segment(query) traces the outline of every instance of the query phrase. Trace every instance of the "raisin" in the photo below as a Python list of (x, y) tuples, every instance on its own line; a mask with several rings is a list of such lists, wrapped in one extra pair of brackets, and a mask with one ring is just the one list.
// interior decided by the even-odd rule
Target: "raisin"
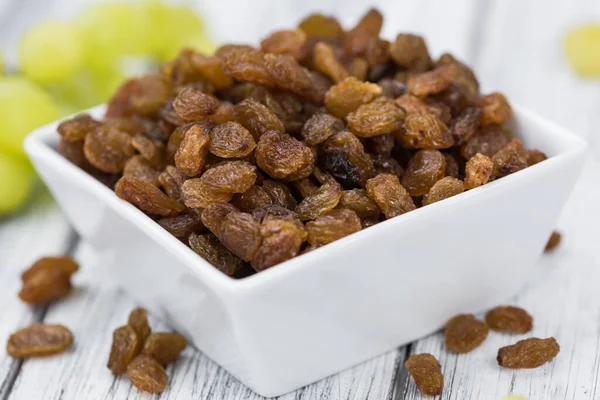
[(123, 171), (125, 164), (130, 157), (134, 155), (134, 149), (131, 143), (133, 138), (128, 134), (115, 128), (109, 128), (102, 126), (86, 134), (84, 145), (84, 153), (88, 161), (95, 167), (104, 172), (114, 173)]
[(497, 359), (499, 365), (506, 368), (536, 368), (550, 361), (556, 357), (560, 351), (560, 347), (557, 341), (552, 337), (546, 339), (532, 338), (522, 340), (513, 345), (504, 347), (499, 349)]
[[(367, 61), (369, 66), (373, 67), (377, 65), (387, 63), (390, 59), (390, 55), (388, 50), (390, 45), (389, 41), (382, 39), (378, 37), (371, 37), (367, 43), (365, 51), (365, 57)], [(392, 97), (398, 97), (396, 96), (389, 96)]]
[(222, 124), (228, 122), (233, 121), (235, 117), (235, 108), (232, 103), (226, 102), (221, 102), (221, 103), (215, 113), (211, 116), (210, 121), (214, 124)]
[(297, 203), (290, 190), (286, 185), (280, 182), (269, 180), (264, 180), (262, 184), (262, 188), (269, 196), (273, 204), (292, 210), (296, 207)]
[(245, 261), (249, 261), (253, 259), (262, 239), (260, 229), (260, 224), (249, 214), (237, 211), (233, 211), (226, 215), (221, 222), (218, 236), (224, 246), (228, 248), (233, 253)]
[(382, 96), (372, 102), (359, 106), (358, 109), (350, 113), (347, 117), (348, 125), (352, 132), (361, 137), (369, 137), (381, 135), (393, 132), (401, 128), (404, 117), (404, 111), (394, 103), (392, 99)]
[(509, 131), (504, 127), (497, 125), (491, 125), (482, 128), (471, 137), (461, 148), (461, 155), (467, 160), (479, 153), (486, 156), (491, 157), (503, 147), (511, 141), (511, 136)]
[(429, 191), (436, 182), (444, 177), (446, 168), (446, 162), (444, 157), (440, 151), (427, 149), (418, 151), (409, 162), (408, 166), (402, 179), (402, 186), (404, 186), (410, 195), (414, 197), (421, 196), (429, 192)]
[(431, 354), (417, 354), (411, 356), (405, 361), (404, 366), (414, 380), (419, 390), (423, 395), (430, 396), (436, 396), (442, 393), (444, 385), (444, 381), (441, 369), (441, 366), (437, 359)]
[(461, 113), (458, 117), (451, 122), (450, 129), (457, 145), (461, 145), (466, 142), (476, 133), (480, 126), (481, 116), (481, 110), (475, 107), (469, 107), (464, 110)]
[(440, 118), (432, 114), (424, 113), (408, 113), (405, 119), (405, 128), (395, 133), (397, 139), (405, 146), (410, 148), (425, 149), (445, 149), (453, 146), (454, 140), (447, 126), (442, 122)]
[(158, 179), (160, 172), (152, 167), (148, 161), (140, 155), (131, 157), (126, 163), (123, 172), (123, 176), (132, 177), (145, 181), (155, 186), (161, 185)]
[(455, 59), (452, 55), (445, 53), (437, 60), (437, 65), (453, 65), (457, 67), (457, 72), (453, 79), (453, 84), (460, 88), (462, 92), (466, 95), (467, 101), (470, 103), (476, 100), (479, 94), (479, 84), (473, 71), (463, 63)]
[(456, 68), (452, 66), (443, 66), (435, 69), (434, 70), (410, 77), (407, 84), (409, 93), (421, 98), (441, 92), (447, 88), (451, 83), (451, 81), (456, 72)]
[(308, 242), (313, 245), (323, 245), (333, 242), (358, 231), (362, 229), (361, 221), (357, 214), (352, 210), (343, 208), (329, 211), (314, 220), (310, 221), (306, 224), (306, 230), (308, 234)]
[(257, 208), (252, 213), (253, 217), (261, 224), (265, 219), (272, 219), (270, 218), (289, 220), (300, 220), (297, 213), (287, 208), (285, 208), (275, 204), (271, 204)]
[(23, 273), (21, 278), (23, 284), (18, 297), (23, 301), (30, 304), (44, 304), (67, 296), (71, 288), (70, 278), (73, 273), (77, 271), (78, 266), (75, 262), (68, 258), (58, 257), (47, 257), (39, 260)]
[(317, 191), (319, 187), (312, 179), (308, 178), (303, 178), (292, 182), (292, 184), (300, 196), (300, 197), (304, 198), (313, 194)]
[(521, 143), (518, 139), (513, 139), (512, 141), (502, 148), (495, 154), (491, 157), (494, 164), (493, 176), (498, 178), (514, 173), (527, 167), (527, 154)]
[(109, 359), (107, 365), (114, 375), (119, 375), (125, 372), (128, 365), (141, 350), (142, 342), (136, 331), (132, 326), (127, 325), (116, 329), (113, 333), (113, 337)]
[(472, 101), (468, 96), (464, 89), (452, 82), (447, 89), (439, 93), (430, 96), (435, 100), (448, 106), (450, 110), (453, 117), (457, 117), (464, 109), (472, 105)]
[(381, 174), (367, 181), (366, 186), (366, 191), (369, 197), (375, 201), (387, 219), (397, 216), (416, 209), (414, 202), (405, 188), (401, 185), (397, 176), (389, 174)]
[(184, 206), (176, 200), (169, 197), (155, 186), (143, 180), (133, 177), (129, 177), (123, 176), (117, 183), (115, 187), (115, 193), (122, 199), (132, 204), (146, 213), (164, 216), (172, 216), (180, 214), (184, 210)]
[(165, 147), (163, 143), (155, 139), (150, 138), (141, 134), (138, 134), (132, 138), (131, 142), (133, 147), (139, 152), (141, 156), (145, 159), (155, 168), (162, 169), (165, 159), (166, 152), (165, 151)]
[(147, 317), (147, 311), (142, 308), (135, 308), (129, 315), (127, 325), (131, 327), (137, 334), (141, 344), (150, 334), (151, 332)]
[(93, 169), (95, 169), (87, 159), (84, 152), (84, 142), (69, 142), (61, 138), (59, 146), (59, 152), (66, 158), (71, 162), (86, 171), (90, 171)]
[(527, 150), (527, 162), (528, 166), (531, 166), (541, 162), (547, 159), (547, 158), (546, 154), (539, 150), (535, 149), (530, 149), (532, 150)]
[(236, 256), (221, 244), (215, 235), (211, 234), (198, 234), (192, 233), (189, 237), (189, 243), (191, 248), (204, 259), (222, 272), (227, 275), (232, 276), (242, 269), (242, 260)]
[(285, 131), (283, 124), (271, 110), (257, 101), (252, 99), (247, 99), (235, 106), (235, 120), (247, 129), (248, 129), (257, 142), (261, 136), (268, 131), (275, 131), (282, 134), (286, 132)]
[(163, 172), (160, 173), (158, 177), (160, 184), (170, 198), (177, 200), (182, 200), (181, 187), (185, 181), (186, 177), (183, 173), (176, 168), (172, 166), (168, 165)]
[(195, 121), (207, 118), (216, 112), (219, 106), (219, 100), (212, 96), (203, 92), (199, 89), (193, 86), (186, 86), (179, 92), (173, 101), (173, 108), (179, 117), (186, 121)]
[(459, 178), (460, 170), (460, 168), (458, 162), (454, 156), (452, 154), (448, 153), (442, 153), (446, 162), (445, 176), (450, 176), (455, 178)]
[(380, 214), (380, 210), (378, 206), (367, 194), (365, 190), (361, 189), (354, 189), (350, 190), (342, 191), (342, 193), (337, 207), (352, 210), (359, 216), (361, 220), (369, 219), (374, 220), (378, 219)]
[(333, 49), (327, 44), (323, 42), (318, 42), (313, 49), (313, 62), (317, 70), (329, 78), (335, 83), (341, 82), (349, 75), (343, 65), (339, 63), (335, 56)]
[(249, 131), (237, 122), (226, 122), (226, 123), (218, 125), (211, 130), (210, 135), (210, 140), (209, 149), (212, 154), (222, 158), (242, 158), (250, 154), (256, 148), (256, 143)]
[(191, 128), (194, 124), (187, 124), (178, 127), (173, 131), (168, 140), (165, 150), (165, 154), (166, 158), (170, 164), (174, 164), (174, 158), (176, 153), (180, 147), (187, 130)]
[(319, 165), (327, 172), (334, 176), (345, 188), (364, 187), (367, 180), (373, 177), (375, 173), (372, 159), (365, 151), (363, 146), (359, 139), (352, 133), (346, 131), (342, 131), (333, 135), (320, 146), (319, 159)]
[(68, 350), (71, 346), (73, 342), (73, 336), (70, 330), (62, 325), (34, 324), (21, 329), (10, 335), (7, 344), (6, 350), (9, 355), (16, 358), (29, 357), (42, 357), (62, 353)]
[(216, 54), (221, 60), (224, 74), (242, 82), (248, 82), (268, 87), (274, 87), (275, 85), (269, 73), (266, 68), (263, 53), (249, 46), (239, 45), (228, 45), (220, 48)]
[(389, 50), (390, 56), (397, 65), (413, 70), (424, 71), (430, 66), (431, 62), (427, 46), (423, 38), (419, 36), (410, 34), (399, 34), (394, 42), (390, 45)]
[(500, 306), (488, 311), (485, 317), (485, 321), (490, 328), (495, 331), (523, 334), (531, 331), (533, 324), (533, 318), (528, 312), (521, 308), (510, 306)]
[(465, 171), (465, 185), (467, 189), (472, 189), (478, 187), (487, 183), (492, 176), (494, 165), (493, 161), (488, 157), (479, 153), (469, 159), (466, 164)]
[(132, 136), (141, 135), (145, 134), (147, 125), (150, 121), (139, 118), (135, 116), (130, 117), (106, 117), (104, 121), (102, 122), (102, 126), (109, 128), (113, 128), (129, 134)]
[(201, 221), (199, 216), (196, 213), (190, 212), (188, 213), (184, 213), (180, 215), (172, 217), (165, 217), (157, 220), (157, 223), (164, 229), (174, 236), (183, 239), (188, 237), (191, 233), (204, 231), (204, 226)]
[(215, 56), (206, 56), (196, 52), (192, 52), (190, 58), (191, 63), (196, 70), (201, 73), (204, 78), (208, 79), (217, 90), (222, 90), (231, 87), (233, 83), (232, 79), (224, 73), (219, 57)]
[(326, 212), (336, 207), (340, 199), (342, 190), (341, 186), (336, 182), (329, 182), (322, 185), (313, 193), (304, 198), (298, 205), (295, 210), (302, 221), (311, 220), (315, 219), (322, 215)]
[(382, 95), (390, 98), (395, 99), (404, 95), (407, 90), (406, 85), (399, 81), (395, 79), (391, 78), (383, 78), (376, 83), (382, 88)]
[(350, 62), (345, 64), (345, 68), (346, 68), (350, 76), (354, 77), (361, 81), (366, 81), (369, 69), (368, 61), (362, 57), (355, 57)]
[(354, 111), (361, 105), (370, 102), (381, 95), (382, 89), (376, 84), (366, 82), (362, 82), (353, 77), (348, 77), (330, 88), (327, 92), (325, 98), (325, 105), (328, 111), (333, 115), (340, 118), (345, 116)]
[(339, 39), (343, 38), (344, 31), (339, 22), (334, 18), (325, 16), (321, 14), (311, 14), (299, 23), (299, 29), (303, 30), (307, 35), (322, 38)]
[(165, 366), (175, 361), (183, 350), (187, 347), (187, 340), (183, 335), (176, 333), (171, 333), (161, 332), (159, 333), (151, 333), (146, 339), (141, 354), (150, 356), (152, 358), (162, 365)]
[(398, 161), (391, 157), (381, 154), (370, 155), (375, 169), (376, 175), (381, 174), (391, 174), (396, 176), (401, 179), (404, 174), (404, 170)]
[(307, 120), (302, 129), (301, 135), (305, 143), (311, 146), (313, 146), (321, 143), (334, 134), (340, 131), (345, 127), (341, 120), (328, 114), (318, 113), (312, 116)]
[(445, 344), (447, 349), (452, 352), (457, 354), (470, 352), (481, 344), (487, 337), (489, 329), (485, 322), (480, 321), (470, 314), (461, 314), (450, 319), (446, 325), (445, 332)]
[(427, 205), (443, 200), (461, 193), (465, 191), (464, 183), (459, 179), (452, 177), (447, 176), (441, 179), (436, 182), (431, 188), (426, 196), (423, 200), (423, 205)]
[(306, 237), (306, 233), (301, 223), (296, 220), (270, 218), (263, 220), (260, 231), (262, 237), (262, 241), (252, 261), (252, 267), (257, 271), (261, 271), (290, 259), (298, 255), (300, 248)]
[(79, 270), (79, 264), (70, 257), (66, 256), (62, 256), (60, 257), (43, 257), (36, 261), (32, 266), (22, 273), (21, 277), (22, 283), (32, 278), (41, 270), (57, 270), (70, 277)]
[(545, 247), (545, 252), (550, 252), (557, 248), (560, 243), (561, 239), (561, 235), (558, 231), (553, 231)]
[(395, 143), (394, 136), (391, 134), (385, 134), (368, 138), (363, 141), (364, 146), (366, 151), (380, 155), (391, 156)]
[(217, 204), (212, 204), (207, 207), (202, 211), (201, 218), (204, 225), (213, 233), (218, 236), (220, 233), (220, 228), (223, 218), (230, 213), (234, 211), (238, 211), (236, 207), (231, 204), (227, 203), (219, 203)]
[(396, 104), (405, 110), (406, 114), (423, 113), (427, 114), (432, 112), (431, 111), (427, 104), (420, 99), (416, 97), (411, 94), (404, 94), (395, 99)]
[(305, 46), (307, 35), (304, 31), (300, 29), (294, 30), (283, 30), (274, 32), (266, 38), (261, 41), (261, 50), (265, 53), (288, 54), (297, 59), (302, 59), (305, 55)]
[(125, 82), (108, 102), (106, 114), (107, 117), (124, 117), (136, 114), (149, 117), (157, 113), (162, 105), (168, 100), (170, 93), (170, 89), (166, 81), (159, 74), (150, 74), (135, 79), (131, 79)]
[(150, 393), (161, 393), (165, 391), (168, 381), (168, 376), (163, 366), (151, 357), (147, 355), (140, 355), (135, 357), (127, 367), (127, 376), (134, 386), (139, 390)]
[(500, 124), (508, 120), (512, 115), (512, 110), (505, 96), (500, 93), (493, 93), (480, 97), (477, 101), (477, 106), (482, 110), (481, 119), (481, 124), (484, 126), (494, 124)]
[(311, 150), (301, 142), (287, 134), (281, 134), (275, 131), (270, 131), (261, 136), (256, 147), (255, 154), (257, 165), (264, 171), (272, 177), (278, 179), (282, 179), (307, 167), (311, 167), (314, 163), (314, 156)]
[(237, 208), (242, 211), (251, 213), (254, 209), (271, 204), (272, 204), (271, 198), (267, 192), (260, 186), (254, 185), (244, 192), (245, 193), (235, 194), (231, 201), (231, 203)]
[(378, 37), (383, 24), (383, 16), (377, 9), (370, 9), (361, 19), (354, 28), (353, 28), (345, 34), (345, 49), (347, 53), (354, 55), (359, 55), (365, 52), (370, 39)]
[(58, 127), (57, 130), (63, 139), (68, 142), (78, 142), (83, 141), (88, 134), (100, 126), (100, 122), (96, 121), (88, 114), (80, 114), (68, 120), (63, 121)]

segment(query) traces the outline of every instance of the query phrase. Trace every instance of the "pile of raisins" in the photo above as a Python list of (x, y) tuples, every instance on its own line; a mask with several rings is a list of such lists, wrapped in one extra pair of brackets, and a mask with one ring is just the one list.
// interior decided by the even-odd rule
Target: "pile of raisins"
[(526, 150), (505, 124), (513, 116), (510, 105), (502, 93), (480, 94), (474, 71), (448, 53), (433, 60), (423, 37), (401, 33), (391, 42), (380, 37), (383, 16), (375, 9), (368, 11), (354, 27), (346, 31), (336, 19), (318, 14), (307, 16), (296, 29), (275, 31), (257, 46), (225, 45), (209, 56), (186, 49), (155, 73), (126, 81), (109, 102), (103, 122), (82, 114), (58, 126), (63, 155), (110, 187), (121, 198), (130, 202), (224, 273), (238, 278), (263, 270), (385, 220), (475, 188), (544, 160), (546, 156), (539, 150)]

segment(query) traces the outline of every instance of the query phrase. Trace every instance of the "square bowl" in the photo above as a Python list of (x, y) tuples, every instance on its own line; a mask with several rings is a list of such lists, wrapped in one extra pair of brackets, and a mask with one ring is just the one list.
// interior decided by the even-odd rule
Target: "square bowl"
[[(514, 106), (513, 130), (527, 147), (541, 149), (550, 157), (545, 161), (481, 187), (388, 220), (247, 278), (235, 280), (220, 272), (132, 205), (118, 198), (111, 190), (63, 157), (58, 151), (57, 122), (38, 129), (26, 139), (25, 148), (34, 165), (78, 233), (98, 251), (115, 282), (125, 288), (135, 298), (187, 336), (203, 352), (256, 392), (265, 396), (281, 395), (340, 371), (437, 330), (454, 314), (468, 312), (477, 312), (498, 304), (518, 291), (542, 251), (583, 164), (586, 144), (576, 136), (520, 107)], [(103, 117), (104, 107), (100, 106), (88, 111), (96, 118)]]

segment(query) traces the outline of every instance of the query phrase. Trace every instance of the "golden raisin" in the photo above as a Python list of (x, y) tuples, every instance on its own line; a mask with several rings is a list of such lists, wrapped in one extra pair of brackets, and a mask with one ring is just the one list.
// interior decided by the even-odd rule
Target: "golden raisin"
[(87, 114), (81, 114), (64, 121), (58, 126), (57, 131), (66, 142), (76, 142), (83, 141), (88, 134), (100, 126), (100, 122), (96, 121), (90, 116)]
[(345, 49), (347, 53), (354, 55), (359, 55), (364, 53), (370, 39), (378, 37), (383, 24), (383, 16), (377, 9), (370, 9), (361, 19), (354, 28), (353, 28), (345, 34)]
[(136, 308), (129, 314), (128, 321), (127, 325), (131, 327), (137, 334), (141, 343), (150, 335), (151, 331), (148, 321), (147, 316), (147, 311), (142, 308)]
[(128, 365), (139, 352), (141, 351), (142, 343), (141, 339), (133, 327), (127, 325), (116, 329), (113, 333), (113, 339), (109, 358), (107, 366), (112, 372), (115, 375), (119, 375), (125, 372)]
[(233, 211), (226, 215), (222, 220), (219, 228), (219, 232), (218, 236), (224, 246), (228, 248), (233, 253), (245, 261), (249, 261), (253, 259), (260, 244), (262, 239), (260, 229), (260, 224), (249, 214), (237, 211)]
[(368, 196), (365, 190), (361, 189), (353, 189), (351, 190), (347, 190), (342, 192), (338, 205), (338, 207), (348, 209), (353, 211), (362, 219), (378, 220), (380, 214), (380, 210), (376, 202)]
[(513, 139), (512, 141), (502, 148), (491, 157), (494, 164), (494, 168), (493, 175), (496, 177), (502, 177), (514, 173), (527, 167), (527, 154), (521, 143), (518, 139)]
[(427, 69), (431, 63), (431, 58), (430, 58), (427, 46), (423, 38), (419, 36), (410, 34), (399, 34), (394, 42), (390, 44), (389, 52), (391, 57), (399, 66), (419, 71), (423, 71)]
[(187, 341), (185, 337), (177, 333), (171, 333), (162, 332), (149, 334), (145, 340), (141, 354), (150, 356), (152, 358), (162, 365), (165, 366), (175, 361), (183, 350), (187, 347)]
[(353, 77), (348, 77), (330, 88), (327, 92), (325, 98), (325, 105), (328, 111), (333, 115), (340, 118), (345, 116), (354, 111), (361, 105), (369, 102), (381, 95), (382, 91), (378, 85), (366, 82), (362, 82)]
[(191, 233), (204, 231), (204, 226), (201, 221), (199, 216), (193, 212), (187, 212), (189, 213), (184, 213), (177, 216), (170, 217), (166, 217), (156, 220), (158, 224), (175, 237), (183, 239), (188, 237)]
[(533, 318), (528, 312), (521, 308), (510, 306), (499, 306), (487, 312), (485, 319), (488, 326), (495, 331), (505, 332), (519, 334), (523, 334), (531, 331), (533, 324)]
[(323, 184), (313, 193), (304, 198), (297, 206), (295, 211), (296, 211), (302, 221), (311, 220), (315, 219), (322, 215), (326, 212), (336, 207), (340, 199), (342, 190), (341, 186), (336, 181)]
[(21, 277), (23, 284), (18, 297), (23, 301), (30, 304), (44, 304), (65, 297), (71, 290), (70, 276), (78, 270), (78, 264), (68, 257), (46, 257), (39, 260), (23, 273)]
[(494, 124), (500, 124), (508, 120), (512, 115), (512, 110), (505, 96), (501, 93), (496, 92), (485, 96), (480, 97), (477, 101), (477, 106), (482, 110), (481, 119), (481, 124), (484, 126)]
[(410, 77), (407, 84), (409, 93), (422, 98), (429, 95), (441, 92), (449, 86), (453, 77), (457, 70), (451, 66), (442, 66), (431, 71)]
[(506, 368), (536, 368), (550, 361), (556, 357), (560, 351), (560, 347), (555, 338), (551, 337), (546, 339), (532, 338), (522, 340), (513, 345), (504, 347), (499, 349), (497, 359), (499, 365)]
[(261, 50), (265, 53), (288, 54), (297, 59), (302, 59), (305, 55), (306, 49), (305, 44), (307, 39), (307, 35), (302, 29), (297, 29), (295, 30), (286, 30), (276, 31), (261, 41)]
[(127, 367), (127, 376), (134, 386), (139, 390), (150, 393), (161, 393), (165, 391), (168, 381), (168, 376), (163, 366), (148, 355), (140, 355), (135, 357)]
[(561, 239), (561, 235), (558, 231), (553, 231), (547, 243), (544, 251), (546, 252), (550, 252), (554, 250), (560, 243)]
[(348, 73), (342, 64), (339, 63), (335, 56), (333, 49), (327, 44), (323, 42), (318, 42), (313, 49), (313, 62), (317, 70), (331, 79), (335, 83), (341, 82), (348, 77)]
[(466, 164), (465, 171), (465, 185), (467, 189), (472, 189), (478, 187), (487, 183), (492, 176), (494, 165), (493, 161), (488, 157), (479, 153), (469, 159)]
[(481, 116), (481, 110), (475, 107), (469, 107), (464, 110), (451, 123), (450, 128), (456, 144), (461, 145), (467, 141), (476, 133), (480, 126)]
[(219, 106), (219, 101), (214, 97), (201, 91), (201, 90), (193, 86), (186, 86), (179, 92), (173, 101), (173, 108), (179, 117), (186, 121), (195, 121), (207, 118), (216, 112)]
[(270, 131), (261, 136), (259, 140), (255, 151), (256, 163), (260, 168), (273, 178), (280, 179), (284, 178), (314, 164), (314, 156), (312, 151), (306, 145), (289, 135), (285, 134), (281, 134), (275, 131)]
[(401, 185), (397, 176), (389, 174), (380, 174), (373, 178), (368, 180), (366, 184), (366, 190), (369, 197), (375, 201), (387, 219), (397, 216), (416, 209), (414, 202), (405, 188)]
[(404, 186), (410, 195), (414, 197), (421, 196), (429, 192), (429, 191), (436, 182), (444, 177), (446, 168), (446, 162), (444, 157), (440, 151), (427, 149), (418, 151), (410, 160), (407, 168), (402, 178), (402, 186)]
[(288, 186), (280, 182), (269, 180), (264, 180), (262, 184), (262, 188), (269, 196), (273, 204), (292, 210), (296, 207), (297, 203)]
[(247, 129), (248, 129), (257, 142), (261, 136), (268, 131), (275, 131), (283, 134), (285, 131), (283, 124), (271, 110), (257, 101), (252, 99), (248, 99), (243, 101), (235, 106), (235, 120)]
[(222, 158), (243, 158), (252, 152), (256, 146), (254, 139), (248, 130), (236, 122), (226, 122), (226, 123), (218, 125), (211, 130), (210, 135), (210, 140), (209, 149), (212, 154)]
[(439, 180), (432, 186), (427, 195), (426, 201), (423, 201), (423, 205), (431, 204), (445, 199), (461, 193), (464, 191), (464, 183), (459, 179), (452, 177), (447, 176)]
[(335, 18), (322, 15), (323, 14), (311, 14), (299, 23), (299, 28), (304, 31), (307, 35), (322, 38), (340, 39), (343, 38), (344, 32), (340, 24)]
[(372, 102), (359, 106), (358, 109), (350, 113), (347, 117), (348, 125), (351, 131), (360, 137), (370, 137), (387, 134), (395, 131), (401, 128), (404, 117), (404, 111), (396, 105), (392, 99), (382, 96)]
[(547, 158), (546, 154), (539, 150), (535, 149), (530, 149), (532, 150), (527, 150), (527, 160), (528, 166), (531, 166), (541, 162), (547, 159)]
[(154, 169), (146, 159), (138, 155), (130, 158), (126, 163), (123, 172), (123, 176), (133, 177), (147, 182), (155, 186), (161, 185), (158, 179), (160, 174), (158, 170)]
[(274, 218), (263, 219), (260, 230), (262, 238), (261, 244), (252, 260), (252, 267), (257, 271), (261, 271), (283, 262), (298, 255), (300, 248), (306, 237), (306, 233), (301, 223), (296, 220)]
[(235, 275), (242, 267), (242, 260), (236, 256), (221, 244), (215, 235), (209, 233), (207, 234), (197, 234), (193, 233), (189, 235), (189, 244), (192, 249), (208, 262), (225, 274), (231, 276)]
[(372, 159), (365, 151), (364, 147), (358, 138), (352, 133), (345, 131), (340, 131), (332, 136), (320, 145), (319, 158), (319, 165), (327, 172), (337, 179), (345, 188), (364, 187), (366, 181), (374, 176), (375, 172)]
[(114, 128), (109, 128), (102, 126), (86, 134), (84, 145), (84, 153), (88, 161), (95, 167), (104, 172), (122, 172), (129, 157), (133, 156), (135, 151), (132, 145), (132, 138), (129, 134)]
[(431, 354), (417, 354), (411, 356), (405, 361), (404, 366), (412, 377), (419, 390), (423, 395), (430, 396), (436, 396), (442, 393), (444, 385), (444, 381), (441, 369), (441, 366), (437, 359)]
[(503, 147), (511, 141), (511, 134), (507, 129), (499, 125), (491, 125), (489, 126), (483, 127), (478, 131), (465, 143), (461, 146), (461, 155), (467, 160), (479, 153), (486, 156), (491, 157)]
[(10, 335), (8, 340), (6, 349), (8, 354), (13, 357), (19, 358), (24, 357), (42, 357), (57, 354), (64, 352), (70, 348), (73, 342), (73, 336), (69, 329), (62, 325), (34, 324), (21, 329)]
[(235, 194), (232, 199), (231, 202), (235, 207), (242, 211), (251, 213), (254, 209), (271, 204), (272, 204), (271, 198), (267, 192), (261, 186), (255, 185), (244, 192), (243, 193)]
[(405, 128), (395, 133), (397, 139), (405, 146), (410, 148), (427, 149), (445, 149), (453, 146), (454, 140), (447, 126), (441, 120), (441, 119), (433, 114), (425, 113), (408, 113), (405, 119)]
[(169, 197), (155, 186), (143, 180), (133, 177), (123, 176), (117, 183), (115, 187), (115, 193), (122, 199), (129, 202), (143, 211), (147, 213), (163, 216), (172, 216), (180, 214), (184, 210), (184, 206), (176, 200)]
[(470, 314), (461, 314), (450, 319), (446, 325), (445, 332), (445, 344), (447, 349), (452, 352), (457, 354), (470, 352), (481, 344), (487, 337), (489, 329), (485, 322), (480, 321)]
[(313, 245), (322, 245), (327, 244), (359, 231), (362, 229), (361, 220), (355, 212), (349, 209), (336, 209), (327, 212), (306, 224), (306, 230), (308, 234), (308, 242)]

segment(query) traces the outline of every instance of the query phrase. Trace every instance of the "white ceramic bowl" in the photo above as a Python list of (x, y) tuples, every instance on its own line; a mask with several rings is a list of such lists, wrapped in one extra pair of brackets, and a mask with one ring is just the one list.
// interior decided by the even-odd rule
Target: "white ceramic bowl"
[[(476, 189), (389, 220), (260, 273), (240, 280), (231, 279), (210, 265), (132, 205), (119, 199), (112, 191), (61, 156), (56, 150), (59, 142), (55, 123), (37, 130), (26, 139), (25, 148), (39, 173), (79, 234), (106, 258), (106, 267), (112, 269), (115, 282), (121, 285), (143, 304), (166, 319), (176, 328), (189, 337), (198, 348), (259, 394), (266, 396), (280, 395), (323, 378), (437, 330), (452, 316), (459, 313), (480, 311), (503, 302), (518, 290), (541, 253), (582, 166), (586, 145), (574, 135), (520, 107), (515, 107), (514, 130), (527, 147), (542, 149), (551, 158), (534, 166)], [(104, 108), (98, 107), (90, 111), (96, 117), (101, 118)]]

